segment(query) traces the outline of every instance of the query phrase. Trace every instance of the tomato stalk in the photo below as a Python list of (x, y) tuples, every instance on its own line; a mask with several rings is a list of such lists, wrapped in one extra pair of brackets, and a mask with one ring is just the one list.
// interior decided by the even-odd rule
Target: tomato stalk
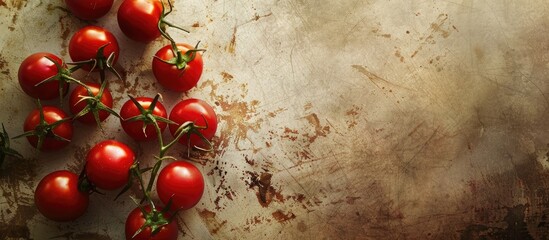
[(99, 117), (99, 111), (106, 111), (115, 116), (121, 118), (116, 112), (107, 106), (101, 101), (106, 85), (107, 81), (103, 81), (100, 86), (99, 93), (95, 96), (90, 88), (84, 84), (83, 85), (87, 92), (89, 96), (79, 96), (80, 100), (74, 104), (75, 105), (83, 101), (87, 101), (87, 105), (80, 112), (76, 114), (73, 118), (74, 119), (81, 117), (90, 112), (92, 113), (95, 120), (100, 129), (102, 129), (101, 125), (101, 121)]
[(5, 159), (8, 156), (20, 159), (24, 158), (23, 157), (20, 153), (10, 147), (10, 139), (8, 134), (5, 128), (3, 122), (2, 124), (2, 132), (0, 132), (0, 167), (2, 166)]
[(162, 6), (162, 10), (158, 23), (158, 29), (161, 35), (172, 42), (174, 41), (173, 39), (166, 31), (167, 26), (181, 30), (187, 33), (189, 33), (189, 31), (169, 22), (165, 20), (165, 17), (170, 14), (173, 10), (173, 6), (170, 0), (168, 0), (169, 8), (168, 12), (165, 11), (164, 2), (165, 1), (161, 0)]
[(49, 124), (45, 121), (44, 112), (41, 104), (38, 98), (38, 103), (40, 123), (33, 129), (15, 137), (14, 139), (22, 137), (34, 136), (38, 137), (37, 149), (41, 150), (43, 143), (46, 138), (52, 138), (59, 141), (71, 142), (71, 140), (62, 137), (54, 133), (53, 130), (58, 126), (63, 123), (71, 120), (71, 118), (65, 118), (57, 121), (53, 123)]

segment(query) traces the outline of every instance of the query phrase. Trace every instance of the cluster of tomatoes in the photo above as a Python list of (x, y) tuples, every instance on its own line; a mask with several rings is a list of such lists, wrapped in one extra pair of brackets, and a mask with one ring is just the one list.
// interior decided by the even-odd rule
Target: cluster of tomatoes
[[(162, 163), (173, 158), (166, 156), (168, 150), (176, 143), (182, 143), (190, 149), (208, 150), (212, 148), (211, 140), (217, 130), (217, 119), (213, 108), (204, 101), (197, 99), (185, 99), (174, 105), (168, 117), (167, 110), (159, 100), (160, 95), (136, 97), (130, 96), (118, 112), (113, 110), (113, 99), (108, 87), (107, 74), (111, 73), (120, 78), (114, 67), (120, 55), (119, 45), (115, 36), (106, 29), (98, 26), (87, 26), (74, 33), (69, 44), (69, 54), (73, 63), (66, 63), (59, 57), (51, 53), (43, 52), (30, 55), (20, 65), (18, 77), (22, 90), (31, 97), (38, 99), (38, 108), (29, 113), (24, 123), (24, 133), (17, 137), (26, 137), (30, 144), (41, 151), (52, 151), (61, 149), (68, 145), (73, 137), (73, 122), (78, 121), (86, 125), (98, 125), (111, 115), (118, 117), (122, 128), (130, 137), (137, 141), (157, 140), (159, 144), (159, 154), (153, 167), (142, 168), (132, 149), (122, 142), (111, 140), (100, 141), (88, 151), (82, 171), (79, 175), (66, 170), (56, 171), (45, 176), (39, 183), (35, 192), (35, 203), (40, 213), (51, 220), (60, 221), (71, 221), (84, 214), (89, 204), (89, 195), (100, 190), (121, 190), (119, 196), (137, 182), (142, 190), (141, 203), (127, 217), (125, 232), (127, 239), (176, 239), (178, 234), (174, 216), (177, 211), (191, 208), (199, 202), (204, 190), (203, 174), (192, 164), (183, 160), (173, 161), (162, 168)], [(201, 50), (186, 43), (176, 43), (166, 31), (166, 27), (179, 28), (163, 19), (173, 10), (169, 2), (169, 11), (165, 11), (164, 3), (159, 0), (124, 0), (118, 11), (117, 19), (122, 32), (132, 40), (148, 43), (162, 36), (171, 43), (156, 52), (152, 62), (152, 70), (156, 79), (163, 87), (176, 92), (183, 92), (195, 87), (201, 75), (203, 66)], [(114, 0), (66, 0), (66, 5), (73, 15), (84, 20), (96, 19), (106, 14), (112, 6)], [(18, 153), (9, 147), (9, 138), (5, 130), (0, 136), (2, 160), (5, 155), (19, 157)], [(71, 76), (78, 70), (88, 71), (90, 75), (99, 73), (100, 81), (81, 81)], [(157, 194), (164, 207), (156, 206), (150, 195), (155, 181)], [(64, 98), (71, 89), (68, 105), (71, 115), (62, 110)], [(173, 139), (165, 144), (162, 133), (168, 127)], [(53, 105), (42, 105), (40, 101), (49, 101), (60, 98), (60, 107)], [(150, 171), (150, 178), (148, 182), (143, 181), (142, 173)]]

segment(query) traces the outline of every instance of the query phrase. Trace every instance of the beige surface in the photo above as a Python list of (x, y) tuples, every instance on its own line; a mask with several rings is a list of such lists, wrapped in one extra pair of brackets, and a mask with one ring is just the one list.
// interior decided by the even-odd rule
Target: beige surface
[[(201, 39), (208, 51), (204, 54), (205, 70), (199, 86), (187, 94), (213, 103), (221, 123), (216, 139), (216, 153), (203, 156), (199, 167), (205, 174), (207, 186), (203, 199), (196, 207), (179, 215), (180, 233), (188, 239), (336, 239), (474, 239), (478, 237), (528, 239), (547, 239), (549, 234), (547, 220), (549, 211), (548, 144), (548, 46), (549, 4), (545, 1), (414, 1), (351, 0), (341, 1), (241, 1), (233, 0), (201, 1), (175, 1), (176, 10), (171, 19), (192, 30), (192, 34), (174, 33), (176, 39), (193, 43)], [(41, 177), (54, 170), (65, 169), (78, 170), (84, 154), (95, 143), (108, 137), (126, 142), (137, 150), (142, 161), (151, 164), (155, 145), (137, 145), (121, 132), (118, 121), (110, 117), (105, 137), (97, 130), (77, 124), (76, 139), (65, 152), (41, 155), (22, 140), (15, 140), (15, 146), (28, 160), (20, 164), (8, 164), (2, 172), (0, 184), (0, 238), (69, 239), (122, 239), (125, 217), (134, 206), (126, 195), (113, 203), (115, 192), (92, 196), (89, 212), (75, 223), (59, 224), (48, 221), (34, 210), (32, 191)], [(35, 103), (20, 91), (17, 82), (18, 64), (30, 53), (46, 50), (61, 55), (68, 61), (67, 47), (71, 34), (85, 24), (54, 8), (63, 2), (0, 0), (0, 90), (0, 109), (9, 112), (0, 116), (13, 136), (22, 132), (21, 123)], [(126, 99), (125, 94), (153, 96), (157, 92), (163, 92), (168, 109), (182, 96), (167, 92), (155, 84), (150, 68), (151, 56), (166, 43), (160, 40), (145, 46), (134, 43), (123, 36), (117, 26), (115, 12), (121, 1), (116, 1), (112, 11), (96, 23), (113, 31), (120, 41), (122, 56), (118, 68), (124, 70), (128, 85), (112, 84), (117, 111)], [(257, 196), (266, 194), (266, 202)]]

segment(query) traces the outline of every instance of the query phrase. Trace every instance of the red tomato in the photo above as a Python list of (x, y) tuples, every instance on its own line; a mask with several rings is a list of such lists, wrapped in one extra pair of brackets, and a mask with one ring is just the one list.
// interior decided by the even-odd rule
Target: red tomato
[[(78, 85), (72, 92), (69, 98), (69, 107), (72, 114), (76, 115), (81, 111), (88, 105), (88, 101), (86, 100), (81, 101), (82, 97), (90, 96), (87, 91), (82, 85)], [(113, 99), (111, 94), (109, 90), (105, 88), (101, 97), (100, 101), (107, 107), (112, 109), (113, 105)], [(81, 117), (77, 118), (77, 120), (83, 123), (90, 124), (95, 124), (96, 122), (92, 112), (89, 112)], [(93, 96), (98, 96), (100, 89), (100, 84), (89, 82), (85, 84), (89, 87), (93, 94)], [(99, 110), (98, 112), (99, 118), (101, 122), (105, 120), (110, 114), (110, 113), (104, 110)]]
[[(201, 76), (203, 68), (203, 62), (201, 52), (196, 52), (193, 60), (187, 63), (184, 69), (178, 69), (177, 66), (160, 61), (158, 58), (167, 61), (172, 59), (176, 56), (172, 50), (171, 45), (167, 45), (158, 51), (153, 59), (152, 68), (155, 78), (161, 85), (170, 90), (181, 92), (187, 91), (196, 86)], [(180, 43), (176, 45), (183, 55), (189, 50), (195, 47), (185, 43)]]
[[(114, 53), (114, 59), (113, 66), (116, 62), (120, 52), (117, 40), (113, 34), (104, 28), (96, 26), (86, 26), (73, 35), (69, 43), (69, 54), (73, 62), (84, 61), (92, 59), (96, 59), (99, 48), (107, 44), (109, 44), (104, 49), (103, 55), (105, 59), (108, 58), (111, 53)], [(82, 68), (89, 71), (93, 65), (88, 64), (82, 67)]]
[[(171, 124), (169, 127), (171, 134), (175, 137), (178, 127), (182, 124), (188, 121), (192, 121), (198, 126), (204, 126), (208, 125), (208, 128), (199, 130), (207, 140), (211, 140), (216, 132), (217, 126), (217, 117), (212, 107), (204, 101), (197, 99), (186, 99), (176, 104), (170, 113), (169, 119), (179, 124), (177, 125)], [(203, 148), (210, 148), (197, 134), (192, 134), (190, 137), (190, 142), (191, 146), (197, 146)], [(186, 133), (184, 136), (180, 138), (179, 142), (187, 146), (189, 138)]]
[(130, 171), (129, 171), (135, 159), (135, 154), (126, 144), (113, 140), (106, 140), (95, 145), (88, 153), (86, 159), (86, 169), (85, 169), (88, 180), (98, 188), (108, 190), (114, 190), (123, 186), (128, 183)]
[[(133, 238), (131, 237), (145, 224), (146, 220), (143, 214), (139, 208), (135, 208), (128, 216), (125, 225), (125, 234), (127, 240), (174, 240), (178, 238), (178, 230), (177, 225), (175, 219), (168, 224), (163, 226), (160, 231), (153, 236), (151, 236), (151, 228), (147, 227), (141, 232)], [(151, 209), (150, 205), (143, 207), (147, 213), (151, 213)], [(170, 219), (170, 215), (165, 213), (162, 215), (168, 220)], [(157, 208), (157, 210), (161, 210)]]
[(123, 33), (129, 38), (136, 41), (147, 43), (154, 40), (160, 36), (160, 32), (158, 28), (158, 23), (162, 13), (162, 3), (158, 0), (124, 0), (120, 6), (117, 14), (118, 24)]
[[(147, 125), (145, 129), (145, 134), (143, 131), (143, 127), (144, 121), (125, 121), (122, 119), (128, 119), (137, 116), (141, 114), (140, 110), (137, 107), (130, 99), (122, 107), (120, 113), (121, 118), (120, 121), (123, 129), (129, 136), (135, 140), (140, 141), (157, 139), (157, 134), (154, 126), (152, 123)], [(153, 111), (152, 114), (160, 117), (167, 118), (167, 113), (165, 107), (159, 102), (157, 102)], [(151, 103), (153, 100), (152, 98), (144, 97), (135, 98), (146, 111), (150, 108)], [(157, 121), (159, 127), (162, 133), (168, 124), (164, 122)]]
[(88, 193), (79, 191), (78, 186), (78, 176), (71, 172), (64, 170), (53, 172), (45, 176), (40, 182), (36, 188), (34, 198), (35, 204), (39, 211), (47, 218), (56, 221), (72, 221), (83, 215), (88, 207), (89, 203), (89, 197)]
[[(54, 60), (61, 66), (65, 66), (62, 60), (57, 56), (53, 54), (45, 52), (39, 52), (41, 53), (36, 53), (29, 56), (22, 62), (19, 68), (18, 75), (19, 83), (23, 91), (31, 97), (46, 100), (50, 100), (59, 97), (59, 81), (52, 81), (36, 86), (35, 85), (57, 74), (58, 70), (56, 66), (53, 62), (46, 58), (46, 56)], [(65, 94), (69, 85), (65, 85)]]
[(72, 14), (78, 18), (85, 20), (92, 20), (97, 19), (103, 16), (108, 13), (113, 4), (113, 0), (65, 0), (65, 2)]
[(170, 208), (174, 210), (182, 209), (183, 210), (189, 209), (196, 205), (200, 200), (204, 191), (204, 181), (202, 173), (192, 164), (188, 162), (179, 160), (171, 163), (164, 167), (159, 173), (156, 188), (159, 197), (164, 204), (168, 204), (171, 197), (172, 201)]
[[(42, 111), (44, 115), (44, 119), (46, 123), (51, 124), (68, 117), (66, 113), (62, 110), (54, 106), (43, 106)], [(71, 121), (67, 121), (60, 124), (51, 130), (52, 133), (67, 140), (71, 140), (73, 135), (73, 127)], [(40, 109), (35, 109), (28, 115), (24, 123), (24, 131), (26, 132), (34, 130), (39, 130), (40, 120)], [(45, 138), (42, 146), (40, 150), (43, 151), (48, 151), (57, 150), (62, 148), (69, 144), (70, 142), (54, 139), (51, 135), (47, 134)], [(32, 146), (38, 147), (38, 136), (27, 136), (27, 139)]]

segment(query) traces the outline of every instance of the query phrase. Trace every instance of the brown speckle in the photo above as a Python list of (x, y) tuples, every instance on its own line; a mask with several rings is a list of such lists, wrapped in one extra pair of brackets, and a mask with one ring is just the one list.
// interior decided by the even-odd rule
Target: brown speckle
[(290, 220), (295, 218), (296, 216), (292, 212), (288, 212), (287, 214), (284, 213), (280, 210), (278, 210), (272, 213), (273, 218), (279, 222), (280, 223), (284, 223)]
[(230, 42), (226, 48), (227, 52), (235, 54), (236, 43), (236, 39), (237, 27), (235, 26), (234, 28), (232, 37)]
[(312, 107), (312, 103), (309, 102), (304, 105), (304, 110), (310, 110)]
[(306, 232), (307, 230), (307, 225), (302, 221), (300, 221), (297, 226), (297, 229), (301, 232)]
[(228, 82), (234, 78), (233, 75), (230, 74), (224, 71), (222, 73), (221, 71), (221, 76), (222, 76), (224, 81), (227, 82)]
[(397, 51), (396, 49), (395, 53), (395, 57), (399, 58), (400, 62), (404, 62), (404, 58), (398, 49)]
[(216, 213), (211, 211), (207, 209), (202, 209), (204, 210), (199, 211), (199, 216), (204, 219), (209, 219), (214, 218), (216, 217)]
[(194, 28), (200, 27), (200, 26), (199, 22), (195, 22), (192, 26)]

